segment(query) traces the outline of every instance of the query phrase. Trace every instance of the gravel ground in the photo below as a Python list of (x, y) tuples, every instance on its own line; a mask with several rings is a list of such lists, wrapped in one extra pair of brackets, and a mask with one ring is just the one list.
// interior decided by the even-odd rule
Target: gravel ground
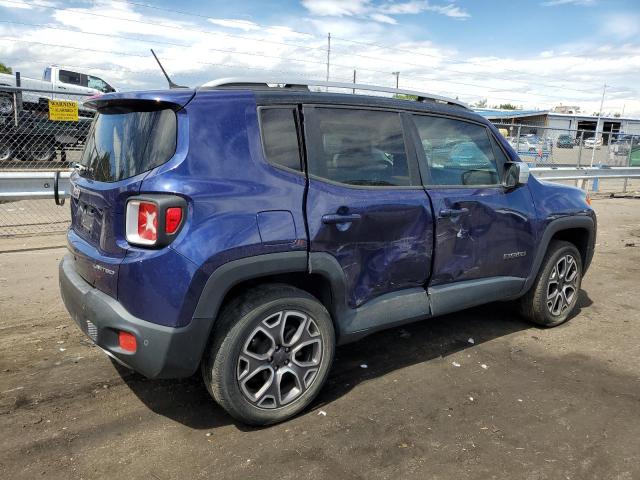
[(179, 381), (152, 381), (115, 366), (77, 330), (58, 297), (57, 263), (65, 251), (61, 236), (0, 240), (0, 383), (0, 478), (118, 478), (367, 479), (378, 478), (493, 479), (640, 479), (640, 297), (637, 284), (640, 273), (640, 199), (597, 199), (593, 203), (599, 215), (599, 237), (595, 261), (584, 282), (578, 312), (570, 322), (556, 329), (537, 329), (519, 319), (506, 304), (494, 304), (376, 334), (355, 344), (339, 348), (330, 380), (310, 410), (286, 423), (262, 429), (250, 429), (232, 422), (210, 399), (198, 377)]

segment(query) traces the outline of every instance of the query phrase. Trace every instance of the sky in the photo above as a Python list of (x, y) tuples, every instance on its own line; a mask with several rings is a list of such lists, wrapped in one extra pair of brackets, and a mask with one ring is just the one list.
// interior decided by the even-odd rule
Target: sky
[(0, 61), (25, 76), (39, 78), (46, 64), (64, 65), (99, 76), (121, 90), (163, 88), (167, 85), (148, 49), (153, 48), (176, 83), (195, 86), (219, 77), (248, 76), (277, 81), (291, 78), (326, 79), (327, 37), (331, 33), (330, 81), (352, 82), (354, 68), (359, 83), (394, 86), (399, 71), (399, 87), (457, 98), (471, 104), (486, 99), (489, 106), (510, 103), (526, 109), (548, 109), (560, 104), (577, 105), (588, 114), (598, 111), (604, 85), (607, 84), (603, 113), (640, 117), (640, 0), (315, 0), (183, 1), (107, 0), (59, 2), (55, 0), (0, 0)]

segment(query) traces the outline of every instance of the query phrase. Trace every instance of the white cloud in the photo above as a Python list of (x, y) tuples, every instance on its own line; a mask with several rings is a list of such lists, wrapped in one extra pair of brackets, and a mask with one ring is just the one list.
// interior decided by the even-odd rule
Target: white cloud
[(427, 0), (412, 0), (396, 2), (389, 2), (379, 5), (374, 4), (371, 0), (302, 0), (302, 5), (308, 10), (311, 15), (341, 17), (345, 16), (367, 18), (382, 23), (394, 24), (398, 22), (392, 17), (395, 15), (413, 15), (425, 12), (431, 12), (458, 19), (465, 19), (470, 17), (469, 13), (452, 3), (441, 5), (432, 4)]
[(640, 34), (640, 15), (618, 13), (606, 16), (602, 27), (602, 31), (604, 34), (622, 39), (626, 39), (636, 37)]
[(450, 17), (461, 19), (469, 18), (470, 14), (464, 10), (452, 4), (442, 6), (432, 5), (428, 5), (425, 9), (429, 11), (435, 12)]
[(352, 16), (365, 14), (371, 10), (370, 0), (302, 0), (302, 5), (308, 10), (311, 15), (324, 16)]
[(541, 3), (542, 6), (548, 6), (552, 7), (554, 6), (569, 5), (578, 5), (587, 6), (595, 4), (595, 0), (549, 0)]
[(607, 91), (604, 110), (621, 111), (623, 103), (627, 114), (640, 115), (640, 94), (637, 79), (640, 68), (640, 43), (633, 22), (623, 23), (619, 17), (603, 24), (626, 36), (587, 38), (582, 43), (557, 44), (537, 53), (508, 56), (471, 57), (446, 45), (412, 39), (407, 30), (388, 23), (434, 4), (411, 0), (378, 4), (374, 12), (369, 1), (324, 3), (325, 11), (353, 12), (364, 8), (364, 14), (314, 15), (280, 19), (281, 25), (265, 26), (246, 20), (219, 18), (205, 19), (167, 14), (120, 2), (104, 2), (82, 8), (60, 8), (53, 11), (33, 11), (33, 23), (48, 24), (48, 28), (0, 24), (0, 58), (25, 76), (39, 77), (46, 63), (58, 63), (92, 73), (125, 90), (166, 87), (165, 81), (148, 49), (154, 48), (175, 82), (194, 86), (216, 77), (245, 76), (324, 78), (326, 73), (326, 32), (332, 33), (331, 80), (349, 82), (355, 68), (359, 82), (395, 86), (394, 71), (400, 71), (400, 87), (455, 97), (470, 103), (488, 97), (489, 104), (512, 103), (529, 108), (549, 108), (559, 103), (580, 105), (585, 111), (596, 111), (599, 106), (602, 84), (612, 85)]
[(374, 13), (370, 15), (370, 18), (375, 21), (381, 23), (385, 23), (394, 25), (397, 24), (397, 19), (396, 21), (393, 17), (380, 13)]
[(209, 18), (208, 21), (212, 24), (228, 28), (234, 29), (238, 29), (246, 31), (256, 30), (260, 29), (260, 26), (251, 21), (238, 19), (221, 19)]
[(18, 9), (31, 9), (34, 7), (22, 0), (20, 0), (4, 1), (0, 0), (0, 7)]

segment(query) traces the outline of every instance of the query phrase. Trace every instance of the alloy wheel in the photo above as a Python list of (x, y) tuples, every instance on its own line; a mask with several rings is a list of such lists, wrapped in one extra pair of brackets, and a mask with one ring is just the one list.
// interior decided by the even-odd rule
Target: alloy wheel
[(284, 310), (268, 316), (252, 331), (245, 342), (237, 361), (236, 376), (241, 392), (248, 401), (260, 408), (273, 409), (287, 405), (299, 398), (315, 381), (322, 361), (323, 339), (315, 321), (306, 313), (296, 310)]
[(577, 283), (579, 275), (578, 266), (575, 258), (571, 255), (567, 254), (558, 259), (551, 272), (547, 285), (547, 291), (546, 302), (549, 312), (554, 316), (559, 316), (566, 312), (572, 305), (576, 298), (578, 291)]

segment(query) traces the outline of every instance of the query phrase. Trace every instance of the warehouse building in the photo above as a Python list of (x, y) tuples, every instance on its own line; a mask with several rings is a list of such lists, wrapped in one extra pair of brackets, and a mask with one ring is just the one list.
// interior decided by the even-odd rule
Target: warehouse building
[[(574, 137), (576, 131), (581, 130), (585, 131), (585, 138), (592, 136), (588, 132), (595, 132), (598, 120), (596, 116), (573, 113), (559, 113), (550, 111), (522, 110), (474, 109), (480, 114), (494, 123), (504, 125), (511, 135), (520, 127), (521, 134), (534, 133), (540, 133), (541, 127), (545, 127), (553, 129), (561, 129), (571, 131)], [(601, 117), (600, 131), (604, 133), (640, 135), (640, 118)]]

